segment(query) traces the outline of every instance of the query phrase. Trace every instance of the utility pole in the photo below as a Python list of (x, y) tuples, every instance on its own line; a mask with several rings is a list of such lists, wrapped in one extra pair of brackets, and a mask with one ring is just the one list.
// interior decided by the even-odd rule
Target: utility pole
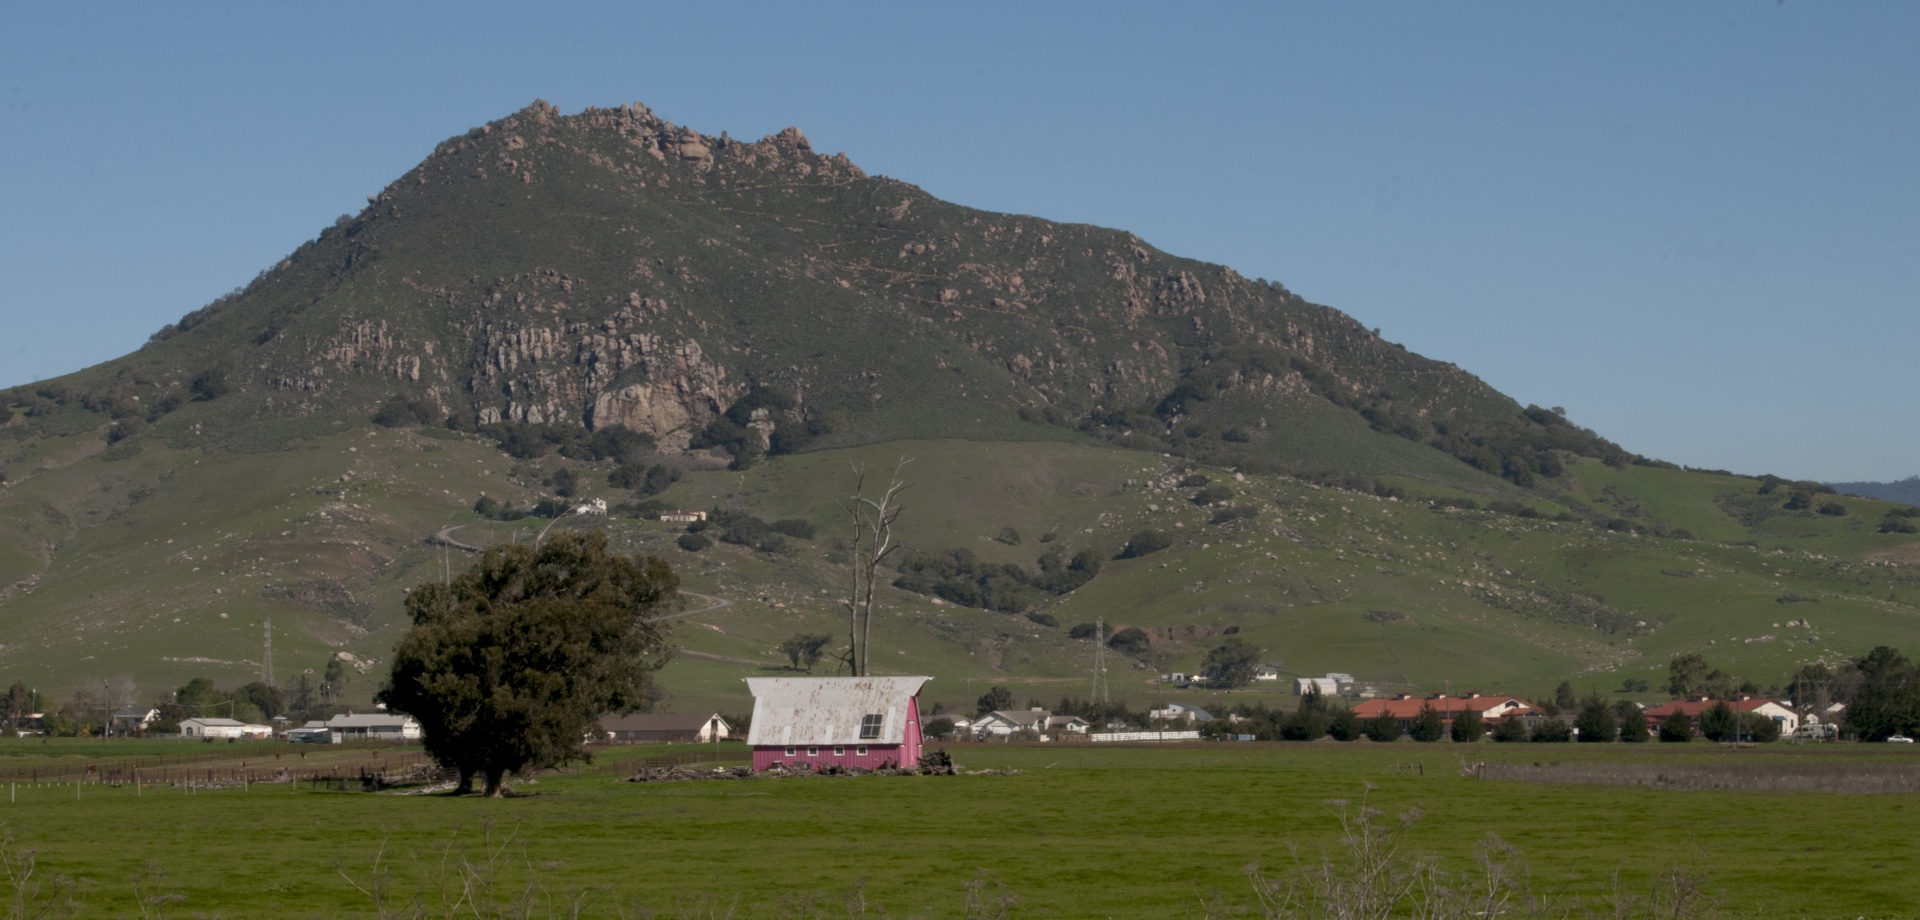
[(272, 631), (270, 619), (263, 621), (264, 628), (263, 643), (263, 654), (261, 666), (262, 681), (270, 688), (275, 687), (274, 667), (272, 649)]
[(1110, 697), (1104, 655), (1104, 618), (1097, 618), (1094, 638), (1096, 646), (1090, 702), (1105, 707), (1110, 701)]

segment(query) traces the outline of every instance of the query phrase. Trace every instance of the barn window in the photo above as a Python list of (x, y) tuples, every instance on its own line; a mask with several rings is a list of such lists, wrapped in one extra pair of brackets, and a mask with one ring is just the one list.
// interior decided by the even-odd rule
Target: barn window
[(790, 757), (796, 755), (796, 748), (793, 746), (786, 746), (784, 750), (784, 755)]
[(807, 749), (808, 756), (818, 756), (819, 751), (817, 746), (809, 746)]
[(859, 736), (863, 740), (879, 739), (884, 718), (882, 714), (865, 714), (862, 719)]
[(866, 756), (868, 753), (868, 747), (865, 745), (860, 745), (855, 749), (858, 756)]
[(845, 752), (844, 746), (834, 746), (834, 756), (844, 756)]

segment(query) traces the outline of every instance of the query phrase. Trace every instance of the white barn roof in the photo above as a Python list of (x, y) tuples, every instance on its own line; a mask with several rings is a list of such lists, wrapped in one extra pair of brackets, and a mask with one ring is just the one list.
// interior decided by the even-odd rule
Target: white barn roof
[[(891, 677), (745, 678), (755, 702), (747, 743), (754, 746), (875, 744), (894, 745), (904, 744), (909, 702), (930, 677)], [(878, 737), (860, 738), (863, 719), (870, 714), (882, 716)]]

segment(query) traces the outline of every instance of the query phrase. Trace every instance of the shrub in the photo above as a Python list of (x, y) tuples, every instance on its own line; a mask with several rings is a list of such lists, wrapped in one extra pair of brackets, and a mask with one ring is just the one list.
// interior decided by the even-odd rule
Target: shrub
[(1210, 524), (1219, 525), (1257, 517), (1257, 512), (1254, 507), (1244, 506), (1221, 508), (1215, 511), (1210, 520)]
[(1718, 742), (1733, 740), (1738, 723), (1735, 713), (1724, 701), (1719, 701), (1700, 714), (1699, 727), (1702, 735), (1710, 741)]
[(1231, 500), (1233, 496), (1232, 491), (1224, 486), (1209, 486), (1200, 490), (1193, 496), (1192, 501), (1195, 505), (1208, 506)]
[(409, 400), (399, 395), (394, 395), (384, 402), (372, 417), (371, 421), (384, 427), (395, 428), (432, 424), (439, 420), (440, 413), (435, 405), (423, 401)]
[(1446, 727), (1438, 712), (1429, 705), (1424, 705), (1413, 721), (1408, 733), (1416, 742), (1437, 742), (1446, 736)]
[(1144, 631), (1136, 627), (1130, 627), (1118, 631), (1108, 638), (1107, 646), (1124, 654), (1136, 657), (1142, 657), (1151, 647), (1151, 640)]
[(1597, 695), (1592, 695), (1582, 702), (1574, 727), (1578, 730), (1577, 740), (1582, 743), (1603, 743), (1615, 741), (1619, 734), (1619, 727), (1610, 706)]
[(1692, 719), (1684, 713), (1674, 713), (1661, 723), (1658, 734), (1659, 741), (1666, 743), (1686, 743), (1691, 741), (1693, 737), (1693, 728)]
[(1620, 724), (1619, 741), (1627, 743), (1644, 743), (1651, 739), (1645, 716), (1641, 709), (1630, 701), (1622, 700), (1615, 706), (1615, 713)]
[(1210, 478), (1202, 474), (1195, 473), (1187, 476), (1178, 482), (1177, 486), (1180, 488), (1199, 488), (1209, 485), (1211, 481)]
[(1312, 741), (1328, 735), (1330, 722), (1329, 715), (1317, 695), (1310, 695), (1302, 699), (1301, 705), (1281, 722), (1280, 733), (1282, 739), (1292, 741)]
[(1537, 743), (1554, 743), (1567, 742), (1572, 739), (1571, 727), (1560, 719), (1542, 719), (1533, 728), (1529, 741)]
[(204, 370), (190, 381), (189, 389), (195, 401), (211, 401), (227, 394), (230, 390), (225, 370), (217, 367)]
[(1491, 734), (1492, 739), (1496, 742), (1509, 743), (1526, 741), (1529, 737), (1529, 731), (1525, 722), (1515, 718), (1508, 718), (1497, 724)]
[(1339, 741), (1354, 741), (1363, 734), (1363, 723), (1350, 708), (1338, 707), (1332, 711), (1327, 724), (1327, 734)]
[(1781, 734), (1781, 725), (1770, 717), (1757, 713), (1745, 713), (1741, 719), (1740, 738), (1761, 743), (1770, 743), (1778, 740)]
[(1071, 627), (1068, 634), (1071, 639), (1081, 640), (1095, 638), (1099, 627), (1094, 623), (1080, 623)]
[(1450, 727), (1451, 741), (1463, 743), (1477, 742), (1481, 740), (1485, 732), (1483, 718), (1479, 712), (1471, 710), (1464, 710), (1455, 715)]
[(1371, 740), (1378, 742), (1389, 742), (1397, 740), (1402, 734), (1402, 730), (1399, 720), (1390, 713), (1383, 712), (1380, 716), (1363, 721), (1362, 732)]
[(1167, 533), (1158, 530), (1146, 529), (1137, 532), (1131, 536), (1122, 551), (1116, 558), (1125, 559), (1142, 557), (1165, 549), (1171, 545), (1172, 539)]
[(782, 519), (772, 522), (769, 526), (774, 532), (799, 539), (813, 539), (817, 534), (817, 527), (810, 521), (803, 519)]
[(608, 474), (608, 482), (611, 487), (629, 489), (642, 496), (659, 494), (681, 478), (681, 471), (676, 468), (658, 464), (647, 466), (626, 462)]
[(713, 541), (702, 534), (694, 533), (681, 534), (675, 542), (681, 549), (691, 552), (699, 552), (710, 547)]
[(1052, 628), (1057, 628), (1059, 624), (1057, 618), (1048, 613), (1041, 611), (1036, 611), (1026, 614), (1026, 618), (1030, 621), (1040, 625)]
[(1006, 526), (993, 538), (998, 542), (1011, 546), (1020, 546), (1022, 543), (1022, 537), (1018, 530), (1010, 526)]
[(1848, 512), (1846, 506), (1838, 502), (1828, 502), (1821, 504), (1818, 508), (1818, 513), (1827, 516), (1845, 516)]

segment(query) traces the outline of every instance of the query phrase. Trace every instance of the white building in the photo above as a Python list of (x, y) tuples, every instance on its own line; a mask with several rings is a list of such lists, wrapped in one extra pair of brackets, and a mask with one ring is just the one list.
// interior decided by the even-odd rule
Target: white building
[(184, 720), (180, 723), (180, 735), (184, 738), (216, 739), (265, 738), (272, 737), (271, 726), (240, 722), (232, 719), (195, 717)]
[(1028, 731), (1038, 734), (1046, 732), (1050, 713), (1040, 708), (1034, 708), (1026, 710), (993, 711), (974, 720), (973, 729), (977, 737), (983, 740), (994, 738), (1003, 738), (1021, 731)]
[(352, 741), (388, 741), (397, 742), (418, 741), (422, 736), (422, 729), (417, 720), (408, 715), (380, 713), (358, 715), (354, 714), (340, 715), (327, 720), (326, 725), (332, 736), (332, 742), (337, 744)]

